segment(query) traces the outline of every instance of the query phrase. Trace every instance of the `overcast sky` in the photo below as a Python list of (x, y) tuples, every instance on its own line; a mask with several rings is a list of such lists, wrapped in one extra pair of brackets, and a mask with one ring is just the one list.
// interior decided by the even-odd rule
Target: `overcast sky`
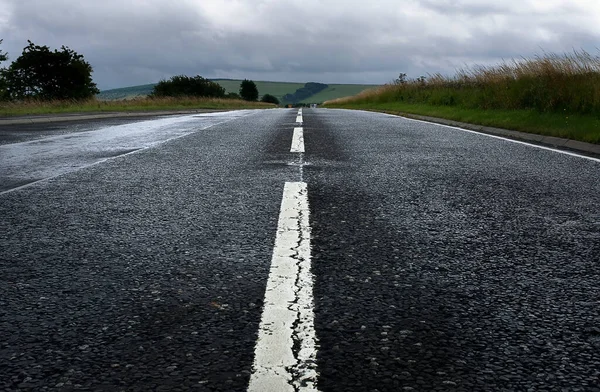
[(438, 72), (450, 74), (467, 64), (490, 64), (506, 59), (531, 56), (544, 52), (562, 52), (583, 49), (597, 56), (600, 45), (600, 2), (577, 0), (372, 0), (368, 1), (336, 0), (0, 0), (0, 38), (5, 40), (0, 47), (12, 60), (20, 55), (28, 40), (55, 48), (65, 45), (85, 56), (94, 68), (93, 78), (101, 90), (150, 83), (178, 74), (199, 75), (210, 78), (246, 78), (261, 80), (337, 83), (387, 83), (403, 71), (412, 77)]

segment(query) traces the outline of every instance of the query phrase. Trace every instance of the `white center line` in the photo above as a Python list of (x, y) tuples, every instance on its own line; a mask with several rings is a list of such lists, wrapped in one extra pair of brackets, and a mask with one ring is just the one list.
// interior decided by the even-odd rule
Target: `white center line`
[(299, 114), (296, 119), (296, 123), (303, 123), (303, 119), (302, 114)]
[(268, 282), (265, 294), (264, 306), (256, 345), (253, 369), (248, 388), (249, 392), (300, 392), (318, 391), (316, 384), (318, 375), (316, 367), (316, 336), (314, 328), (313, 276), (311, 272), (311, 253), (308, 197), (307, 184), (303, 182), (286, 182), (285, 184)]
[(297, 127), (295, 128), (294, 129), (293, 136), (291, 148), (290, 152), (295, 152), (304, 153), (305, 151), (304, 143), (303, 128), (301, 127)]

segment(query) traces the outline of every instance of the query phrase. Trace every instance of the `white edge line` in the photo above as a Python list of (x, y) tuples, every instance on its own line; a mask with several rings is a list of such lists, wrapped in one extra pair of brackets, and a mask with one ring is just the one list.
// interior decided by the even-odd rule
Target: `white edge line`
[(292, 143), (291, 147), (290, 152), (295, 153), (304, 153), (305, 151), (304, 141), (303, 128), (301, 127), (295, 127), (293, 133)]
[(421, 120), (400, 116), (395, 116), (403, 119), (438, 126), (458, 130), (479, 135), (493, 138), (510, 142), (524, 145), (571, 156), (591, 160), (596, 162), (600, 162), (600, 159), (567, 151), (555, 148), (543, 146), (536, 144), (513, 139), (496, 135), (471, 130), (454, 126), (446, 125), (428, 121)]
[(199, 129), (193, 132), (160, 141), (148, 146), (137, 149), (124, 154), (122, 154), (105, 158), (87, 165), (81, 166), (69, 171), (34, 181), (21, 186), (0, 192), (0, 196), (36, 185), (36, 184), (51, 180), (84, 169), (112, 160), (141, 152), (150, 149), (155, 148), (165, 143), (194, 134), (200, 131), (206, 130), (218, 125), (226, 123), (236, 119), (230, 119), (225, 121), (213, 124), (205, 128)]
[[(285, 182), (284, 190), (268, 281), (265, 293), (264, 305), (255, 350), (252, 373), (248, 387), (248, 392), (311, 392), (318, 391), (316, 384), (318, 376), (316, 365), (317, 341), (314, 326), (313, 277), (310, 268), (311, 258), (308, 195), (307, 184), (303, 182)], [(294, 354), (293, 346), (298, 347), (298, 351)]]

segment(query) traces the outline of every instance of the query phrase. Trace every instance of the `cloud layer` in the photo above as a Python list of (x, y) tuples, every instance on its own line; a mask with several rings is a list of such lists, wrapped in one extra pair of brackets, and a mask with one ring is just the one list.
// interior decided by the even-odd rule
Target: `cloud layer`
[(38, 44), (59, 47), (64, 44), (84, 55), (94, 68), (94, 79), (102, 89), (149, 83), (178, 74), (199, 75), (206, 77), (250, 78), (258, 80), (307, 81), (351, 83), (386, 83), (403, 71), (413, 77), (434, 72), (450, 73), (468, 63), (489, 64), (505, 59), (530, 56), (543, 51), (560, 52), (583, 49), (597, 55), (600, 35), (600, 3), (588, 1), (528, 0), (495, 2), (468, 0), (373, 0), (369, 2), (330, 0), (177, 0), (104, 0), (100, 2), (75, 0), (0, 0), (0, 39), (4, 39), (1, 49), (14, 59), (20, 54), (28, 39)]

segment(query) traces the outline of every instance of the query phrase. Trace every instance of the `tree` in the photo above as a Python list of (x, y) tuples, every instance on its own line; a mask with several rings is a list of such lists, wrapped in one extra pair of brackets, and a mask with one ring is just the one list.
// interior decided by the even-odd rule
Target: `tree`
[(239, 94), (244, 100), (249, 101), (257, 101), (259, 94), (256, 84), (250, 80), (245, 79), (241, 82), (240, 87)]
[[(0, 101), (7, 100), (8, 98), (7, 88), (6, 84), (5, 75), (6, 70), (4, 69), (0, 69)], [(4, 61), (8, 60), (8, 55), (0, 50), (0, 63)], [(4, 41), (0, 39), (0, 44)]]
[(38, 46), (28, 40), (29, 45), (25, 47), (21, 56), (15, 60), (4, 73), (8, 96), (12, 99), (36, 98), (45, 100), (60, 99), (86, 99), (100, 93), (91, 76), (93, 70), (90, 64), (84, 60), (83, 56), (66, 47), (62, 46), (60, 51), (56, 50), (52, 51), (46, 46)]
[(220, 98), (225, 96), (225, 89), (217, 83), (204, 78), (198, 75), (194, 77), (190, 77), (183, 75), (174, 76), (169, 80), (162, 80), (156, 85), (155, 85), (151, 96), (157, 97), (172, 96), (170, 97), (184, 96), (207, 97), (211, 97)]
[(276, 97), (270, 94), (266, 94), (261, 98), (261, 102), (271, 103), (277, 105), (279, 105), (280, 102), (279, 101)]
[[(0, 50), (0, 63), (4, 61), (8, 60), (8, 55)], [(1, 38), (0, 40), (0, 44), (2, 44), (3, 40)]]

